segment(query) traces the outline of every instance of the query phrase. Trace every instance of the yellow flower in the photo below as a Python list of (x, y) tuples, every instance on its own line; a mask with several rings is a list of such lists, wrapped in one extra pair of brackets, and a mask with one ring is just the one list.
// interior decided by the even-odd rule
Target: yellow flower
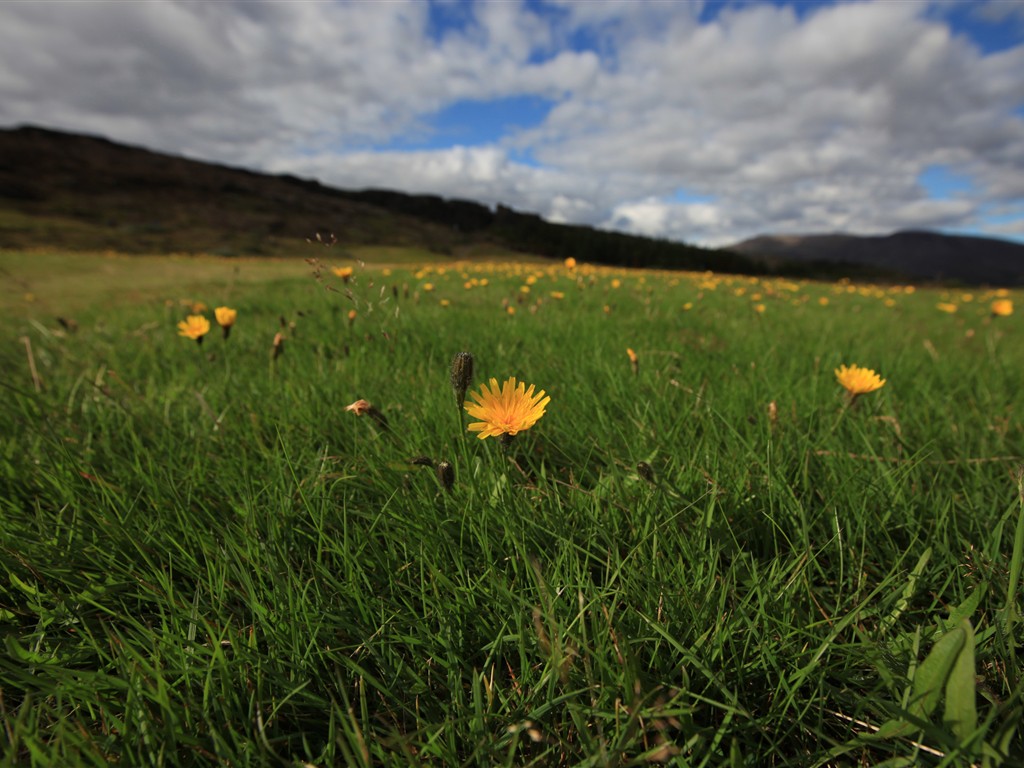
[(352, 267), (348, 266), (344, 267), (336, 267), (331, 269), (334, 275), (340, 278), (347, 283), (353, 275), (354, 271)]
[(195, 340), (200, 344), (203, 337), (210, 331), (210, 323), (203, 315), (189, 315), (186, 320), (178, 323), (179, 335)]
[(562, 300), (565, 296), (564, 292), (560, 291), (551, 291), (549, 294), (551, 298), (558, 300)]
[(939, 310), (951, 314), (957, 312), (958, 308), (956, 304), (947, 302), (943, 302), (936, 305)]
[(853, 397), (880, 389), (886, 382), (885, 378), (881, 379), (874, 370), (860, 367), (856, 365), (847, 366), (842, 365), (834, 371), (838, 381)]
[(531, 384), (527, 390), (524, 382), (517, 383), (515, 377), (511, 377), (500, 386), (496, 378), (491, 378), (488, 384), (481, 385), (481, 391), (469, 393), (474, 402), (465, 404), (464, 408), (471, 416), (481, 420), (468, 425), (468, 431), (479, 432), (480, 439), (505, 435), (511, 436), (530, 428), (543, 416), (551, 397), (545, 397), (544, 389), (534, 395), (535, 386)]
[(564, 266), (568, 269), (573, 270), (577, 265), (576, 261), (573, 257), (569, 257), (564, 260)]
[(1003, 317), (1012, 315), (1013, 311), (1013, 302), (1009, 299), (999, 299), (992, 302), (991, 307), (991, 315)]
[(221, 326), (224, 340), (229, 337), (231, 329), (235, 322), (237, 315), (237, 311), (225, 306), (215, 308), (215, 315), (218, 325)]
[(215, 308), (215, 315), (217, 323), (222, 327), (226, 328), (234, 325), (237, 315), (237, 310), (224, 306)]
[(754, 304), (753, 307), (754, 311), (758, 313), (764, 313), (766, 309), (765, 303)]
[(629, 359), (632, 370), (634, 374), (638, 373), (638, 369), (639, 365), (638, 357), (633, 349), (627, 347), (626, 352)]

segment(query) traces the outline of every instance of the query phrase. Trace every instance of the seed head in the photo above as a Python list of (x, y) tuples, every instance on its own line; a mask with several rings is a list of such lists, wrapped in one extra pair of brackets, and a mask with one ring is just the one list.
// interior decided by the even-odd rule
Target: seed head
[(459, 352), (453, 358), (451, 364), (451, 383), (459, 409), (463, 408), (467, 392), (472, 382), (473, 374), (473, 356), (468, 352)]
[(455, 477), (453, 465), (448, 460), (443, 460), (438, 463), (436, 470), (439, 482), (446, 492), (451, 492), (455, 481)]

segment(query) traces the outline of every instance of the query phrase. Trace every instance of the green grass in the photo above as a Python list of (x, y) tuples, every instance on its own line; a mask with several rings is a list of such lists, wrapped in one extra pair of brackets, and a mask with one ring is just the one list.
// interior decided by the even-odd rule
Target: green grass
[[(1023, 761), (1020, 578), (1024, 557), (1021, 317), (988, 318), (989, 292), (953, 293), (539, 266), (360, 267), (349, 284), (299, 263), (275, 280), (205, 271), (204, 261), (182, 261), (177, 275), (129, 300), (78, 305), (74, 333), (52, 319), (74, 294), (74, 276), (32, 290), (51, 314), (8, 305), (0, 357), (4, 395), (0, 413), (0, 618), (6, 650), (0, 661), (0, 711), (8, 765), (648, 765), (1019, 765)], [(506, 446), (467, 434), (449, 383), (449, 360), (460, 350), (474, 354), (477, 382), (515, 375), (552, 396), (546, 416)], [(237, 307), (239, 321), (226, 342), (215, 328), (202, 345), (175, 335), (188, 300)], [(888, 382), (849, 405), (831, 373), (841, 362), (874, 367)], [(417, 457), (451, 461), (457, 478), (450, 493)], [(387, 424), (344, 410), (359, 397), (373, 402)], [(283, 355), (270, 357), (277, 332), (285, 336)], [(960, 305), (955, 315), (935, 309), (948, 298)]]

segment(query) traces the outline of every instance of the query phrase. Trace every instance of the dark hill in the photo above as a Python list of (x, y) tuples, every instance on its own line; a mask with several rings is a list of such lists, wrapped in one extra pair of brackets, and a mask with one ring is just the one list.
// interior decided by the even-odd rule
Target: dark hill
[(827, 263), (872, 269), (888, 270), (918, 280), (956, 282), (971, 284), (1024, 285), (1024, 245), (999, 239), (941, 234), (927, 231), (903, 231), (885, 236), (858, 236), (834, 234), (812, 235), (764, 235), (735, 244), (729, 248), (766, 264)]
[(346, 191), (286, 175), (270, 175), (172, 156), (93, 137), (33, 127), (0, 130), (0, 247), (15, 248), (46, 246), (68, 249), (115, 249), (128, 252), (202, 252), (226, 254), (310, 255), (306, 239), (318, 232), (334, 234), (341, 245), (389, 245), (421, 248), (449, 256), (484, 245), (555, 258), (574, 257), (582, 261), (623, 265), (740, 272), (765, 271), (763, 267), (737, 254), (577, 226), (560, 225), (501, 206), (494, 210), (475, 202), (381, 190)]

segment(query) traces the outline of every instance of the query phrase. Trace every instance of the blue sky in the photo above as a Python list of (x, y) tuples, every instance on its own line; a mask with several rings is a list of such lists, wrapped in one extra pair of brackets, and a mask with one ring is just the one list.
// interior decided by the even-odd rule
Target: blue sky
[(1024, 2), (1009, 0), (879, 0), (875, 2), (696, 2), (645, 0), (512, 0), (220, 2), (81, 0), (74, 2), (8, 2), (0, 5), (0, 125), (36, 124), (89, 133), (195, 158), (309, 177), (343, 188), (384, 187), (505, 204), (558, 220), (712, 245), (728, 244), (761, 233), (812, 232), (886, 233), (905, 228), (928, 228), (1024, 240)]

